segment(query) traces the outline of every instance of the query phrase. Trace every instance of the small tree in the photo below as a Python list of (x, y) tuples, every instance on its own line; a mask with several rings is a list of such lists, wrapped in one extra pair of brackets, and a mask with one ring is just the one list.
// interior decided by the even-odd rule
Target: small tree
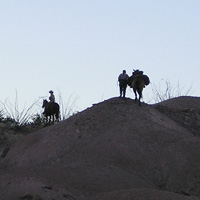
[(78, 98), (76, 97), (72, 99), (73, 95), (74, 94), (70, 95), (70, 96), (67, 102), (67, 103), (63, 101), (61, 93), (59, 91), (59, 100), (60, 110), (60, 114), (61, 120), (64, 120), (68, 118), (75, 112), (77, 112), (73, 109), (75, 109), (76, 102)]
[(162, 79), (159, 84), (158, 86), (154, 84), (152, 84), (153, 97), (153, 101), (156, 103), (169, 99), (176, 97), (182, 96), (186, 96), (191, 95), (192, 91), (192, 86), (188, 87), (190, 88), (185, 89), (185, 86), (181, 87), (179, 81), (175, 87), (169, 80), (166, 80)]
[(38, 103), (40, 100), (40, 99), (36, 101), (28, 107), (24, 106), (22, 110), (19, 109), (18, 99), (18, 95), (16, 91), (15, 103), (14, 101), (13, 105), (7, 98), (4, 102), (0, 102), (2, 104), (4, 112), (3, 113), (5, 119), (13, 120), (11, 121), (15, 122), (16, 127), (17, 126), (21, 126), (26, 125), (32, 120), (35, 115), (37, 110), (38, 110)]

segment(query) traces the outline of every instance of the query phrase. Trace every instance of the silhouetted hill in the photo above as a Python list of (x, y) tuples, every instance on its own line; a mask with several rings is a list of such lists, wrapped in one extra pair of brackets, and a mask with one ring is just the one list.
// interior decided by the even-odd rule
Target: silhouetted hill
[(2, 200), (29, 199), (62, 200), (66, 199), (87, 200), (115, 200), (119, 199), (150, 200), (185, 200), (200, 199), (200, 153), (199, 149), (200, 145), (199, 129), (200, 109), (200, 98), (188, 97), (180, 97), (153, 105), (143, 104), (140, 106), (130, 99), (113, 98), (97, 104), (57, 124), (32, 133), (28, 135), (21, 140), (14, 144), (0, 164), (0, 195)]

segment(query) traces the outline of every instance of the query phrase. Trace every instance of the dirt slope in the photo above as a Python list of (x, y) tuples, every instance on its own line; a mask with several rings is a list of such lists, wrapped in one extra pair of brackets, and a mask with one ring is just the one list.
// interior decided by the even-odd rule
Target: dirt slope
[[(200, 98), (185, 97), (181, 97), (154, 105), (143, 104), (139, 107), (132, 99), (126, 99), (114, 98), (95, 105), (82, 112), (75, 115), (66, 120), (55, 125), (30, 134), (18, 142), (11, 148), (6, 156), (0, 164), (0, 194), (2, 200), (29, 199), (61, 200), (64, 199), (88, 199), (92, 200), (107, 199), (162, 200), (168, 199), (179, 200), (183, 200), (200, 199), (200, 141), (198, 125), (200, 117)], [(188, 118), (192, 117), (193, 123), (189, 118), (185, 124), (181, 111), (189, 108)], [(177, 115), (177, 110), (180, 111)]]

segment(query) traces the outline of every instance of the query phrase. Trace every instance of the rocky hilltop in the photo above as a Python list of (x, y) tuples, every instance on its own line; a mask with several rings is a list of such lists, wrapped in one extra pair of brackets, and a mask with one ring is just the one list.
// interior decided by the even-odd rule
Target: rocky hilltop
[(200, 200), (200, 98), (194, 97), (180, 97), (153, 105), (142, 103), (140, 107), (133, 100), (129, 99), (113, 98), (97, 104), (73, 116), (66, 120), (40, 130), (31, 133), (22, 138), (11, 147), (0, 163), (0, 192), (1, 200), (29, 199), (42, 200), (130, 200)]

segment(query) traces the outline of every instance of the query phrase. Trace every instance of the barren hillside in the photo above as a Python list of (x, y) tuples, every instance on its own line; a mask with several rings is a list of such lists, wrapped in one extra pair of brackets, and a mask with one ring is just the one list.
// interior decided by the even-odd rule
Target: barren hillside
[(29, 199), (46, 200), (119, 200), (123, 199), (130, 200), (196, 200), (200, 199), (200, 107), (200, 98), (190, 97), (180, 97), (153, 105), (149, 105), (142, 103), (140, 107), (133, 100), (129, 99), (113, 98), (95, 105), (57, 124), (29, 134), (19, 141), (14, 144), (0, 163), (0, 192), (1, 200)]

